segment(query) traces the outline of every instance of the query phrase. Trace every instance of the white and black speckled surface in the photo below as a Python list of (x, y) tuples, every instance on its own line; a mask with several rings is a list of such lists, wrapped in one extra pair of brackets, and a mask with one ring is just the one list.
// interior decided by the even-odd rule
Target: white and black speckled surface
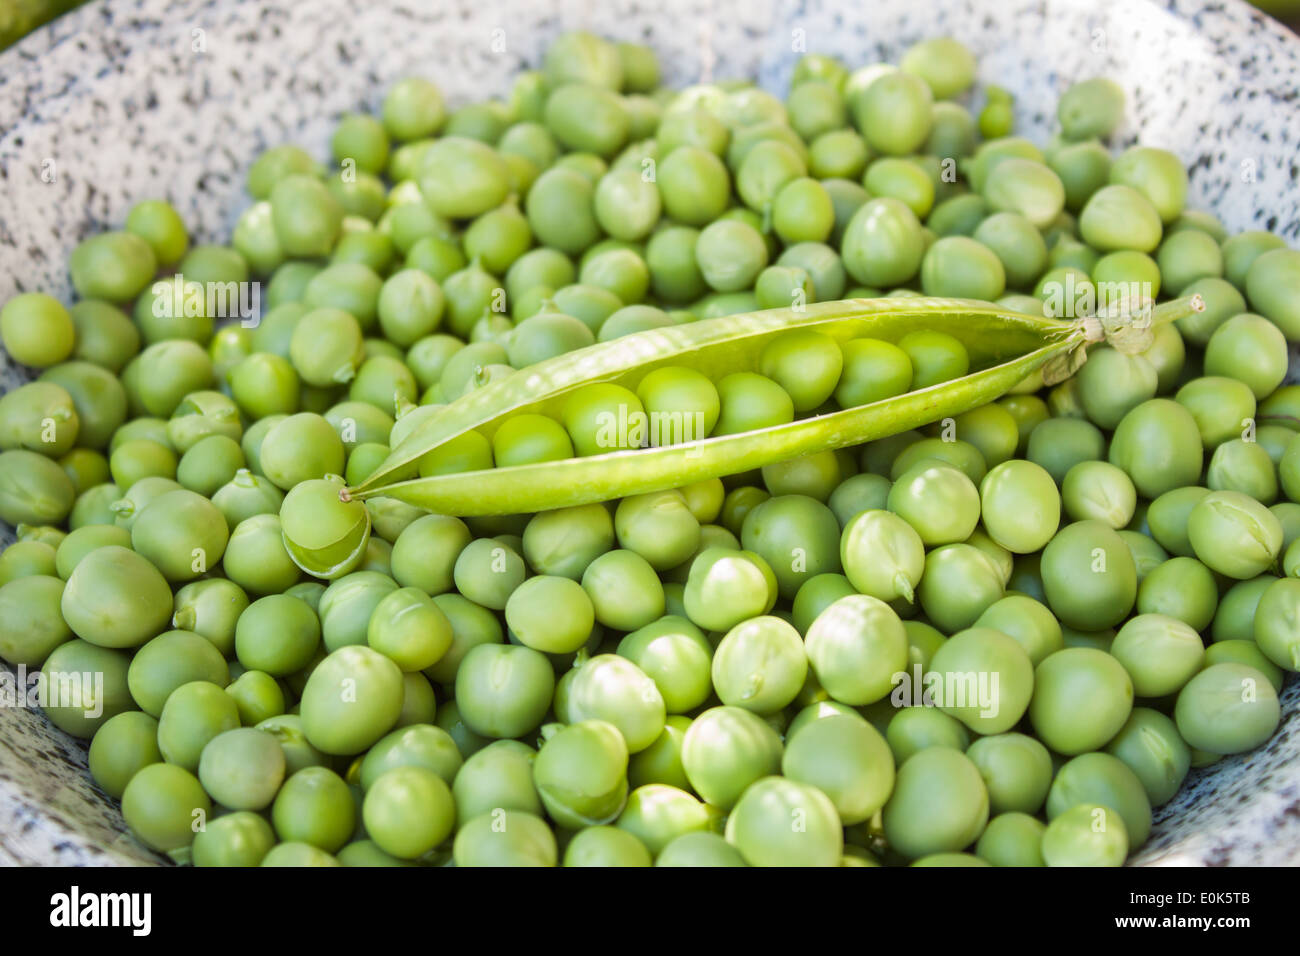
[[(345, 110), (376, 106), (388, 82), (409, 72), (427, 75), (441, 86), (452, 105), (506, 92), (519, 67), (535, 64), (550, 37), (577, 27), (654, 46), (672, 83), (758, 74), (766, 88), (782, 91), (792, 65), (796, 29), (810, 51), (836, 54), (853, 66), (897, 55), (918, 38), (947, 33), (967, 43), (980, 57), (980, 79), (1015, 91), (1019, 130), (1041, 139), (1049, 133), (1056, 97), (1071, 81), (1102, 73), (1118, 79), (1130, 98), (1124, 138), (1174, 149), (1192, 169), (1191, 205), (1214, 210), (1231, 229), (1267, 228), (1294, 242), (1300, 235), (1299, 137), (1300, 41), (1241, 2), (1102, 0), (687, 0), (306, 0), (259, 3), (239, 0), (98, 0), (45, 28), (0, 56), (0, 299), (37, 288), (67, 299), (66, 255), (83, 235), (119, 224), (133, 200), (162, 195), (178, 206), (199, 241), (225, 239), (247, 200), (242, 191), (244, 169), (260, 148), (292, 139), (323, 156), (332, 121)], [(1137, 862), (1156, 864), (1293, 864), (1300, 860), (1300, 684), (1284, 693), (1284, 725), (1266, 748), (1195, 773), (1178, 800), (1157, 812), (1157, 826)], [(0, 709), (0, 863), (131, 864), (157, 859), (122, 832), (118, 810), (87, 780), (84, 748), (48, 726), (36, 711)], [(0, 390), (13, 386), (22, 373), (0, 364)], [(41, 177), (53, 162), (54, 182)]]

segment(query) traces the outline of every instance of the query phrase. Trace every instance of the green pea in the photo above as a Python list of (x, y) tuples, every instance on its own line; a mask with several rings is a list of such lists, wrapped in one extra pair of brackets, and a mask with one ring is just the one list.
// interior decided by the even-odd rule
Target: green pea
[(1183, 212), (1188, 184), (1188, 174), (1181, 160), (1172, 152), (1151, 147), (1133, 146), (1117, 157), (1111, 167), (1110, 181), (1131, 187), (1151, 203), (1164, 223), (1172, 223)]
[[(1254, 611), (1253, 639), (1263, 653), (1275, 664), (1287, 670), (1300, 670), (1300, 642), (1297, 638), (1296, 624), (1300, 619), (1300, 589), (1294, 577), (1271, 580), (1265, 577), (1257, 580), (1270, 582), (1261, 589)], [(1243, 607), (1241, 611), (1248, 611), (1249, 607)]]
[(1129, 844), (1124, 822), (1120, 814), (1102, 805), (1091, 803), (1081, 803), (1059, 813), (1048, 825), (1042, 836), (1042, 856), (1047, 866), (1077, 866), (1120, 867), (1128, 854)]
[(348, 645), (333, 651), (313, 670), (302, 693), (301, 708), (304, 730), (311, 744), (326, 753), (351, 754), (364, 750), (385, 734), (395, 723), (402, 706), (401, 671), (392, 661), (368, 647)]
[(930, 671), (944, 675), (944, 688), (957, 687), (971, 675), (986, 676), (991, 688), (981, 688), (974, 700), (968, 686), (952, 693), (945, 692), (939, 704), (946, 712), (960, 720), (977, 733), (994, 734), (1008, 731), (1018, 722), (1028, 706), (1033, 687), (1033, 664), (1027, 652), (1015, 639), (993, 629), (975, 627), (957, 633), (936, 650), (930, 662)]
[(456, 699), (464, 719), (470, 728), (487, 736), (502, 738), (520, 737), (539, 725), (549, 705), (555, 682), (551, 665), (541, 653), (526, 647), (489, 643), (476, 646), (465, 655), (456, 674)]
[(1028, 712), (1035, 734), (1052, 749), (1062, 754), (1073, 755), (1102, 747), (1119, 732), (1131, 712), (1134, 692), (1132, 682), (1122, 664), (1105, 652), (1085, 647), (1068, 647), (1048, 656), (1036, 667), (1034, 692)]
[(995, 813), (1016, 813), (1035, 814), (1043, 807), (1053, 775), (1053, 765), (1049, 752), (1037, 739), (1018, 733), (1006, 733), (977, 738), (965, 753), (976, 766), (987, 787), (991, 811)]
[(188, 847), (194, 839), (199, 825), (204, 823), (212, 808), (211, 802), (195, 776), (185, 769), (170, 763), (154, 763), (140, 769), (131, 779), (122, 795), (122, 811), (127, 824), (146, 845), (163, 852)]
[(1194, 484), (1200, 476), (1202, 461), (1199, 430), (1193, 414), (1180, 404), (1167, 399), (1156, 399), (1144, 402), (1126, 414), (1115, 430), (1108, 454), (1109, 461), (1127, 472), (1140, 496), (1153, 499), (1167, 491)]
[(1106, 752), (1122, 761), (1140, 780), (1152, 806), (1159, 806), (1171, 800), (1186, 777), (1190, 766), (1190, 753), (1173, 720), (1161, 712), (1149, 708), (1137, 707), (1133, 711), (1121, 730), (1106, 747)]
[(1198, 558), (1212, 570), (1240, 580), (1257, 576), (1273, 565), (1281, 548), (1282, 529), (1277, 517), (1256, 500), (1240, 492), (1216, 491), (1201, 498), (1188, 515), (1187, 530), (1189, 541)]
[(933, 546), (966, 540), (980, 518), (980, 495), (974, 484), (958, 470), (930, 459), (919, 462), (896, 479), (886, 499), (889, 510), (902, 518), (916, 530), (924, 544)]
[[(925, 251), (921, 225), (912, 209), (899, 200), (887, 197), (872, 198), (860, 207), (846, 226), (841, 245), (844, 267), (856, 281), (865, 285), (887, 288), (904, 284), (917, 274)], [(826, 298), (819, 291), (818, 300)]]
[(1179, 556), (1163, 562), (1149, 571), (1139, 586), (1137, 608), (1140, 614), (1156, 614), (1170, 617), (1185, 623), (1198, 632), (1206, 629), (1214, 617), (1218, 601), (1218, 591), (1213, 575), (1207, 567), (1191, 557)]
[(192, 864), (197, 867), (238, 867), (259, 866), (275, 845), (275, 835), (270, 824), (259, 814), (249, 811), (237, 811), (208, 822), (206, 826), (194, 835), (191, 851)]
[(164, 759), (169, 763), (177, 764), (192, 772), (199, 768), (201, 754), (208, 743), (221, 733), (240, 727), (238, 711), (233, 699), (216, 684), (203, 680), (196, 680), (179, 685), (169, 693), (159, 715), (158, 744)]
[(569, 688), (567, 706), (569, 721), (595, 720), (606, 721), (617, 727), (626, 742), (628, 752), (634, 754), (649, 747), (663, 730), (666, 713), (664, 700), (653, 680), (631, 661), (612, 654), (601, 654), (578, 666)]
[(1106, 140), (1122, 120), (1125, 101), (1124, 92), (1113, 80), (1103, 77), (1096, 77), (1073, 84), (1058, 100), (1057, 115), (1067, 139), (1075, 141), (1097, 138)]
[(1115, 172), (1112, 166), (1112, 184), (1104, 186), (1093, 193), (1079, 215), (1079, 228), (1083, 239), (1091, 246), (1104, 252), (1119, 250), (1154, 251), (1159, 244), (1162, 233), (1160, 212), (1147, 197), (1131, 186), (1114, 182)]
[(89, 748), (88, 764), (91, 775), (97, 784), (111, 796), (120, 799), (133, 777), (145, 767), (162, 762), (162, 756), (158, 748), (157, 737), (158, 722), (155, 718), (139, 711), (126, 711), (104, 722), (96, 732)]
[(1041, 850), (1041, 841), (1047, 825), (1026, 813), (1007, 812), (992, 818), (976, 845), (976, 856), (996, 866), (1045, 866)]
[(905, 857), (912, 859), (939, 852), (955, 852), (971, 844), (984, 828), (989, 815), (989, 796), (978, 769), (963, 753), (943, 747), (935, 747), (917, 753), (899, 768), (893, 793), (884, 808), (884, 829), (890, 845)]

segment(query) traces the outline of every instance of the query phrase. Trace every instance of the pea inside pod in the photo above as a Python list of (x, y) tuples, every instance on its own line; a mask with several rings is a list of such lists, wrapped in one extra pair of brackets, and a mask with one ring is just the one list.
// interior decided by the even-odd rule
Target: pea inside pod
[[(1055, 362), (1060, 375), (1068, 370), (1089, 338), (1128, 333), (1121, 327), (1105, 333), (1099, 325), (1072, 324), (957, 300), (819, 302), (804, 309), (745, 314), (642, 332), (537, 364), (529, 374), (487, 384), (417, 429), (368, 479), (344, 495), (365, 498), (381, 493), (446, 513), (466, 515), (528, 512), (602, 500), (714, 477), (868, 440), (988, 402), (1033, 372)], [(908, 343), (921, 326), (964, 352), (961, 370), (970, 362), (977, 371), (955, 382), (804, 420), (759, 417), (751, 420), (752, 430), (645, 448), (655, 425), (632, 392), (650, 372), (683, 364), (722, 385), (743, 377), (769, 383), (771, 388), (745, 390), (746, 401), (768, 402), (787, 392), (755, 372), (767, 347), (787, 334), (816, 332), (840, 343), (863, 337)], [(575, 429), (572, 400), (598, 386), (610, 394), (600, 407), (584, 406), (583, 430), (574, 443), (581, 457), (389, 483), (412, 462), (471, 433), (489, 437), (517, 415), (547, 415)], [(1160, 306), (1152, 318), (1158, 323), (1197, 311), (1201, 301), (1191, 298)], [(729, 421), (725, 400), (720, 421)]]

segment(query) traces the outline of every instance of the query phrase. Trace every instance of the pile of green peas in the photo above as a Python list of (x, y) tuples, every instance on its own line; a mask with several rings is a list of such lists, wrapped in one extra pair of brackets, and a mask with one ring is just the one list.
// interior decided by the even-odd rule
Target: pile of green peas
[[(1185, 208), (1188, 175), (1173, 153), (1137, 145), (1114, 156), (1106, 143), (1123, 117), (1124, 93), (1108, 79), (1086, 79), (1061, 96), (1058, 133), (1043, 147), (1015, 135), (1012, 97), (991, 87), (977, 122), (966, 106), (976, 60), (950, 38), (918, 43), (900, 61), (855, 70), (815, 53), (798, 61), (787, 101), (739, 81), (667, 90), (650, 50), (577, 32), (560, 37), (509, 97), (449, 111), (429, 80), (399, 81), (378, 112), (341, 118), (327, 167), (294, 145), (270, 148), (248, 170), (252, 200), (227, 245), (193, 245), (177, 211), (159, 199), (133, 206), (122, 229), (85, 240), (69, 260), (76, 303), (23, 293), (0, 309), (0, 342), (37, 377), (0, 398), (0, 517), (18, 536), (0, 555), (0, 659), (44, 675), (95, 675), (81, 701), (45, 700), (49, 721), (89, 743), (89, 772), (144, 845), (196, 865), (1119, 865), (1148, 838), (1153, 814), (1195, 769), (1265, 744), (1278, 725), (1283, 678), (1300, 667), (1300, 386), (1286, 385), (1288, 342), (1300, 340), (1300, 253), (1263, 231), (1230, 236), (1212, 215)], [(1065, 282), (1080, 291), (1136, 281), (1154, 298), (1199, 293), (1208, 308), (1157, 332), (1141, 355), (1096, 347), (1078, 375), (1048, 390), (1036, 384), (929, 428), (669, 490), (531, 515), (461, 519), (374, 497), (361, 557), (333, 552), (347, 530), (299, 490), (334, 474), (357, 484), (439, 406), (544, 359), (632, 333), (749, 310), (860, 296), (961, 295), (1041, 314)], [(967, 371), (957, 340), (920, 328), (900, 342), (782, 337), (741, 382), (674, 367), (619, 401), (713, 411), (707, 435), (748, 429), (942, 383)], [(611, 396), (588, 392), (564, 420), (515, 424), (490, 447), (439, 448), (428, 474), (596, 453), (589, 411)], [(254, 327), (156, 307), (173, 275), (197, 286), (262, 281), (266, 310)]]

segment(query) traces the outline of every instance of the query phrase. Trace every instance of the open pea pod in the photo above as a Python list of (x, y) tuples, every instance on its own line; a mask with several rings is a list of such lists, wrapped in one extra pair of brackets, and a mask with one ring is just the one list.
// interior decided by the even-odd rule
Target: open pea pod
[[(366, 481), (343, 493), (351, 498), (391, 497), (440, 513), (470, 516), (528, 513), (619, 498), (741, 472), (820, 451), (856, 445), (963, 412), (996, 399), (1038, 370), (1051, 380), (1065, 379), (1082, 363), (1084, 347), (1108, 334), (1097, 320), (1065, 321), (1022, 313), (979, 301), (931, 298), (848, 300), (742, 314), (638, 333), (552, 358), (482, 387), (453, 402), (407, 437)], [(644, 376), (663, 366), (686, 365), (716, 380), (732, 372), (756, 370), (762, 349), (776, 337), (795, 329), (818, 331), (840, 342), (864, 336), (893, 342), (916, 330), (940, 331), (959, 339), (968, 350), (974, 372), (963, 377), (877, 402), (770, 427), (671, 445), (617, 451), (585, 457), (395, 481), (429, 451), (465, 432), (476, 429), (489, 439), (503, 422), (516, 414), (537, 413), (558, 417), (569, 395), (583, 386), (606, 381), (634, 390)], [(1156, 307), (1151, 322), (1170, 321), (1198, 309), (1191, 299)]]

